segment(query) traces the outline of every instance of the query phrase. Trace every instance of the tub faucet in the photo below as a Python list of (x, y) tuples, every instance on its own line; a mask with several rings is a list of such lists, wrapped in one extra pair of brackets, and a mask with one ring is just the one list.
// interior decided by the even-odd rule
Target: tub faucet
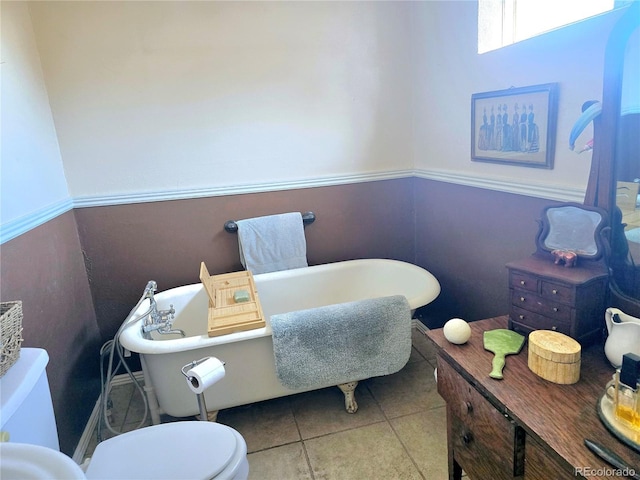
[(144, 298), (149, 299), (150, 307), (145, 317), (142, 327), (143, 333), (149, 334), (152, 331), (157, 331), (161, 334), (179, 334), (183, 337), (185, 337), (185, 333), (181, 330), (177, 329), (172, 329), (172, 324), (175, 317), (175, 310), (172, 304), (171, 304), (169, 309), (163, 310), (158, 310), (156, 300), (155, 302), (154, 293), (157, 289), (157, 285), (155, 281), (149, 281), (144, 291)]
[(168, 310), (158, 310), (157, 305), (154, 299), (151, 299), (151, 309), (144, 322), (143, 327), (143, 332), (159, 331), (159, 333), (170, 333), (165, 330), (170, 330), (174, 319), (175, 310), (172, 304)]

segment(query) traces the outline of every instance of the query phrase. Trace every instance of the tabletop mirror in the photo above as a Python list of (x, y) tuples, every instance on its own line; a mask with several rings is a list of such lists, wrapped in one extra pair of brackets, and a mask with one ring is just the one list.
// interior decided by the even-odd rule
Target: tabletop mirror
[(586, 206), (578, 203), (565, 203), (544, 208), (540, 221), (539, 230), (536, 240), (536, 245), (539, 252), (567, 251), (575, 253), (580, 259), (597, 260), (603, 256), (603, 248), (600, 231), (608, 225), (608, 216), (606, 211), (597, 207)]

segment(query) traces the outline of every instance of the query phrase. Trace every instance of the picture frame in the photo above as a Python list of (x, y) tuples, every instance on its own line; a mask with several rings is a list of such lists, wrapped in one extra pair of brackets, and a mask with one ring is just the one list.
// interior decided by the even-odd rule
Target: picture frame
[(471, 155), (472, 161), (488, 162), (538, 168), (552, 169), (554, 164), (558, 101), (558, 83), (545, 84), (473, 94), (471, 100)]

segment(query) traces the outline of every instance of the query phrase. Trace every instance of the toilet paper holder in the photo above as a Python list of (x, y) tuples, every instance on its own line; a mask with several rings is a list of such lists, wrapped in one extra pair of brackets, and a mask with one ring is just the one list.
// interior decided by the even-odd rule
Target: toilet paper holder
[[(194, 382), (198, 381), (196, 378), (188, 374), (190, 370), (198, 366), (211, 359), (215, 359), (215, 357), (204, 357), (200, 359), (193, 361), (185, 365), (181, 368), (181, 372), (185, 377), (190, 388), (193, 390), (193, 386), (198, 386)], [(197, 400), (200, 413), (200, 421), (208, 421), (207, 409), (204, 394), (204, 390), (200, 393), (196, 393)], [(221, 362), (223, 368), (226, 362)]]

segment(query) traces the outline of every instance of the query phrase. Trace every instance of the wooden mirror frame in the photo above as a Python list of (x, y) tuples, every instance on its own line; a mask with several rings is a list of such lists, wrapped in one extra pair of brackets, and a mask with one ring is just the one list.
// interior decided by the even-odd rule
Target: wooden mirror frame
[[(610, 306), (615, 306), (634, 316), (640, 316), (640, 299), (637, 295), (631, 296), (621, 290), (616, 283), (616, 278), (627, 275), (624, 265), (627, 261), (628, 247), (624, 248), (618, 242), (626, 242), (620, 209), (616, 205), (616, 166), (618, 135), (620, 122), (626, 47), (635, 30), (640, 28), (640, 2), (632, 2), (612, 30), (605, 50), (602, 107), (601, 114), (593, 120), (594, 133), (592, 162), (584, 204), (599, 207), (607, 211), (609, 216), (610, 227), (603, 230), (605, 249), (605, 259), (610, 272)], [(623, 265), (622, 270), (616, 271), (619, 265)]]
[(607, 211), (613, 224), (613, 214), (616, 206), (615, 187), (615, 162), (617, 146), (617, 135), (621, 110), (622, 88), (625, 54), (625, 48), (632, 34), (640, 26), (640, 2), (633, 2), (615, 26), (610, 35), (605, 51), (602, 108), (601, 114), (594, 119), (594, 134), (592, 160), (591, 167), (584, 204), (599, 207)]
[[(556, 250), (574, 252), (580, 259), (593, 260), (598, 260), (603, 256), (604, 248), (601, 234), (604, 228), (608, 226), (608, 213), (599, 207), (587, 206), (577, 203), (569, 202), (545, 207), (539, 220), (539, 229), (536, 239), (537, 254), (551, 253)], [(567, 222), (554, 225), (554, 217), (556, 213)], [(570, 225), (567, 230), (563, 231), (564, 225)], [(580, 221), (579, 216), (583, 217), (586, 221)], [(570, 224), (575, 220), (579, 222)]]

